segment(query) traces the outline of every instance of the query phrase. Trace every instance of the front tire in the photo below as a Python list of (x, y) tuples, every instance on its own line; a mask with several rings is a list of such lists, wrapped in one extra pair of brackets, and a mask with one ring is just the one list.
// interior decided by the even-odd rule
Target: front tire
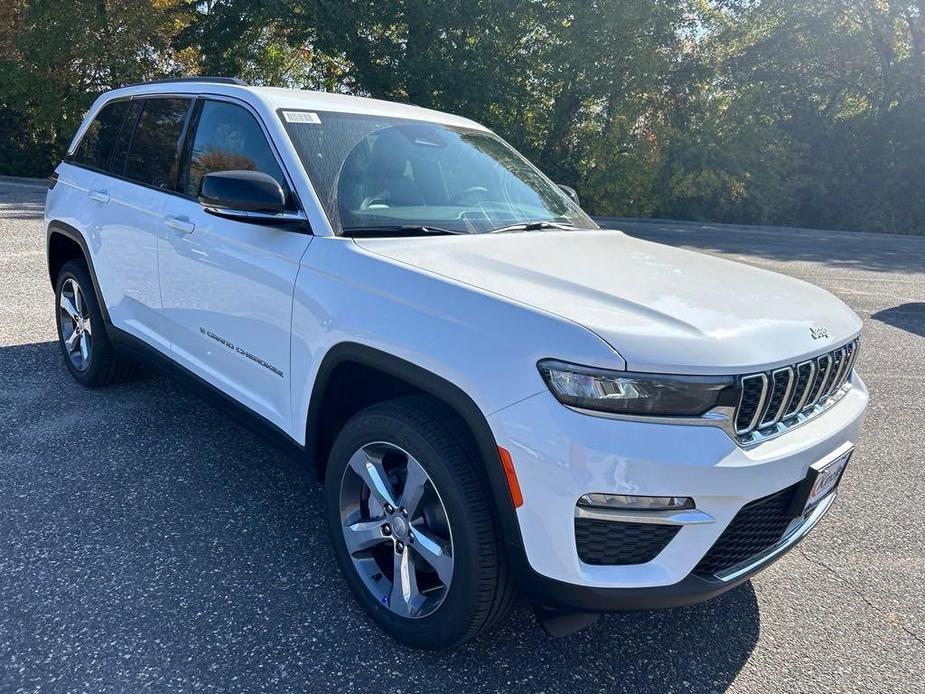
[(348, 421), (334, 442), (326, 472), (326, 512), (336, 557), (349, 586), (359, 603), (385, 631), (406, 644), (427, 649), (444, 649), (459, 645), (495, 623), (509, 611), (515, 593), (474, 455), (452, 413), (438, 402), (423, 398), (406, 398), (375, 405), (360, 412)]
[(96, 388), (129, 378), (137, 372), (137, 364), (116, 351), (109, 338), (87, 266), (82, 260), (71, 260), (63, 265), (57, 277), (55, 289), (57, 327), (59, 342), (67, 368), (75, 380), (87, 387)]

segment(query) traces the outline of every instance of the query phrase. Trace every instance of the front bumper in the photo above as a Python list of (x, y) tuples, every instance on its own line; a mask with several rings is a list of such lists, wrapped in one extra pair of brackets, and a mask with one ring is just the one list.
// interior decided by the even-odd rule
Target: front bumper
[[(542, 393), (495, 413), (488, 419), (498, 443), (510, 451), (525, 503), (516, 511), (526, 565), (518, 580), (527, 596), (549, 607), (598, 611), (666, 607), (702, 601), (732, 588), (780, 557), (812, 528), (830, 508), (834, 495), (824, 501), (801, 523), (794, 523), (780, 544), (717, 578), (691, 573), (744, 505), (802, 481), (812, 464), (856, 442), (867, 404), (867, 392), (860, 378), (854, 374), (850, 391), (830, 410), (785, 435), (748, 449), (740, 448), (719, 428), (623, 421), (577, 413), (559, 404), (550, 393)], [(583, 494), (598, 492), (635, 495), (692, 497), (698, 510), (713, 520), (685, 525), (651, 562), (629, 565), (590, 565), (579, 560), (574, 529), (575, 503)]]

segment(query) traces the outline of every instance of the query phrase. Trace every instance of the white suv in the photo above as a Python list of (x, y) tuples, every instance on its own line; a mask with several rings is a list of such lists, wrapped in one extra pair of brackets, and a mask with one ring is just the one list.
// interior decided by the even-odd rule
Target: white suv
[(96, 101), (52, 179), (46, 207), (48, 261), (65, 364), (78, 382), (95, 388), (125, 376), (139, 357), (158, 363), (258, 422), (311, 460), (322, 478), (334, 553), (357, 600), (381, 627), (404, 641), (427, 649), (457, 645), (504, 617), (517, 592), (530, 599), (547, 631), (565, 634), (605, 611), (673, 606), (710, 598), (742, 582), (793, 546), (827, 513), (860, 428), (869, 396), (854, 369), (861, 321), (843, 302), (811, 284), (721, 259), (638, 240), (597, 226), (580, 208), (573, 190), (557, 186), (496, 135), (467, 119), (405, 105), (320, 93), (248, 87), (233, 80), (203, 78), (137, 85), (107, 93)]

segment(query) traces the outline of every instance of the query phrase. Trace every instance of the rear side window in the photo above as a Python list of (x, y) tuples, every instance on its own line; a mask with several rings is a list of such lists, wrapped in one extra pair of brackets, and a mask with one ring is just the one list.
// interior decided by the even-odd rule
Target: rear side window
[(249, 170), (264, 173), (276, 179), (285, 192), (288, 187), (264, 133), (253, 115), (240, 106), (219, 101), (204, 101), (190, 153), (190, 164), (183, 191), (193, 197), (198, 196), (202, 177), (210, 172), (233, 170)]
[(138, 182), (172, 191), (175, 187), (178, 166), (180, 141), (184, 126), (192, 101), (188, 99), (172, 98), (153, 98), (144, 100), (144, 104), (132, 137), (126, 162), (125, 176)]
[(135, 127), (144, 104), (144, 100), (132, 100), (130, 104), (118, 138), (114, 146), (108, 170), (113, 173), (120, 176), (124, 175), (126, 160), (134, 131)]
[(87, 128), (71, 160), (75, 163), (105, 171), (125, 115), (129, 108), (129, 101), (124, 100), (109, 103), (103, 107)]

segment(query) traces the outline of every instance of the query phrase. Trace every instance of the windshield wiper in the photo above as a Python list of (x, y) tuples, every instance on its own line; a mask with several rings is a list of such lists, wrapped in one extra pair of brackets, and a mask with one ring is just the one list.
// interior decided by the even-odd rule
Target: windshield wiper
[(429, 225), (384, 225), (382, 226), (361, 226), (345, 227), (342, 229), (343, 235), (353, 237), (366, 237), (385, 236), (393, 234), (420, 235), (426, 234), (441, 235), (450, 235), (469, 234), (465, 231), (450, 229)]
[(547, 229), (577, 229), (575, 225), (546, 220), (523, 223), (517, 223), (491, 230), (486, 233), (502, 233), (510, 231), (537, 231)]

